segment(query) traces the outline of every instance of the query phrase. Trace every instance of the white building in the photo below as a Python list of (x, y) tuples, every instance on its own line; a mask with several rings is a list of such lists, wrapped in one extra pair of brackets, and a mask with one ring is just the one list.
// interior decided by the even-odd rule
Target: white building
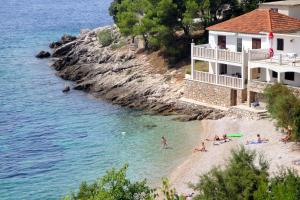
[[(187, 97), (195, 100), (227, 107), (248, 102), (249, 106), (254, 101), (262, 100), (260, 95), (266, 86), (275, 82), (280, 82), (296, 90), (300, 89), (300, 0), (284, 1), (261, 4), (259, 9), (221, 23), (208, 27), (209, 33), (209, 43), (204, 45), (199, 45), (191, 44), (191, 76), (187, 83)], [(195, 68), (195, 60), (206, 61), (210, 64), (208, 72), (198, 71)], [(197, 94), (196, 88), (198, 88), (202, 94)], [(221, 95), (212, 94), (216, 92)]]

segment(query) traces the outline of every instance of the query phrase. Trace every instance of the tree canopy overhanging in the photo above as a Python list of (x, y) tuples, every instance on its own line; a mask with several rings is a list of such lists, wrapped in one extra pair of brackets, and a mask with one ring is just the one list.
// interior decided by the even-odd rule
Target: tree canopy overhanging
[(145, 48), (148, 50), (162, 50), (171, 63), (188, 57), (190, 52), (189, 45), (193, 39), (198, 43), (207, 42), (207, 33), (205, 32), (205, 28), (212, 25), (253, 10), (258, 7), (259, 2), (264, 2), (264, 0), (114, 0), (111, 4), (109, 11), (115, 22), (123, 35), (132, 37), (133, 39), (137, 36), (141, 36), (145, 43)]

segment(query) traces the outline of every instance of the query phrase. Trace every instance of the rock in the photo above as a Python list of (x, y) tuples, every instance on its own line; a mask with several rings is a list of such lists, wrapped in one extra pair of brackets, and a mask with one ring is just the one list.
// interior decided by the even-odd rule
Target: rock
[(63, 56), (70, 52), (75, 44), (76, 44), (76, 41), (75, 41), (68, 43), (58, 48), (54, 51), (52, 56), (54, 57), (58, 57)]
[(58, 41), (57, 42), (53, 42), (49, 44), (49, 48), (54, 49), (52, 48), (57, 48), (62, 45), (62, 43)]
[(70, 35), (64, 34), (66, 35), (63, 35), (60, 41), (62, 44), (65, 44), (73, 41), (77, 39), (77, 37)]
[(46, 51), (41, 51), (35, 56), (38, 58), (42, 58), (40, 59), (44, 58), (48, 58), (52, 55), (48, 52)]
[(66, 93), (70, 91), (70, 87), (69, 86), (65, 86), (65, 88), (61, 91), (64, 93)]
[[(168, 70), (162, 72), (157, 70), (157, 66), (153, 66), (150, 62), (152, 58), (148, 53), (142, 53), (138, 54), (130, 50), (130, 43), (121, 48), (113, 49), (110, 47), (104, 47), (96, 40), (96, 34), (100, 31), (107, 29), (111, 30), (112, 35), (116, 42), (120, 42), (121, 37), (116, 26), (112, 26), (91, 30), (83, 30), (78, 37), (64, 35), (60, 41), (49, 44), (53, 49), (53, 66), (57, 71), (57, 75), (66, 80), (76, 81), (76, 85), (72, 88), (78, 90), (83, 90), (92, 94), (97, 98), (101, 98), (121, 106), (125, 106), (131, 108), (144, 110), (152, 114), (168, 115), (172, 115), (176, 114), (180, 116), (176, 120), (185, 121), (208, 119), (217, 119), (226, 115), (221, 111), (206, 108), (202, 106), (183, 103), (180, 100), (184, 93), (182, 81), (177, 78), (181, 72), (176, 69)], [(70, 92), (70, 86), (64, 88), (63, 92)], [(146, 128), (153, 128), (152, 125), (146, 125)], [(126, 37), (121, 39), (126, 41)]]
[(63, 35), (61, 39), (58, 41), (50, 43), (49, 46), (50, 48), (55, 49), (63, 45), (73, 41), (77, 39), (77, 37), (69, 35)]

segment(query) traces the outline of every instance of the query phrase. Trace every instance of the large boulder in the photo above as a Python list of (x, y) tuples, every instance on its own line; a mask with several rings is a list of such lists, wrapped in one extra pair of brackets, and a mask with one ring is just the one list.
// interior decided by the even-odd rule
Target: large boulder
[(40, 59), (44, 58), (48, 58), (52, 55), (48, 52), (46, 51), (41, 51), (35, 56), (38, 58), (42, 58)]
[(63, 35), (59, 41), (50, 43), (49, 46), (50, 48), (55, 49), (63, 45), (71, 42), (77, 39), (77, 37), (75, 36), (64, 34), (66, 35)]

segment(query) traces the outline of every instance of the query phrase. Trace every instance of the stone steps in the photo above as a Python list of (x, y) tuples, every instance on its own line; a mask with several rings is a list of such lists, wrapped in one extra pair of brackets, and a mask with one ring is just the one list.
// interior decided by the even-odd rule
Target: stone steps
[(266, 111), (262, 112), (261, 112), (257, 114), (259, 119), (267, 119), (271, 118), (270, 114)]

